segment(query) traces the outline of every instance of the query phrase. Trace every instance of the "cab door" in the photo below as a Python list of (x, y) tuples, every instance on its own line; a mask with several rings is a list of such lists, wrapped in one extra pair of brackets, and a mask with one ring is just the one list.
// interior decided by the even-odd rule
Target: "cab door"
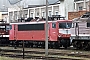
[(11, 26), (10, 24), (9, 36), (9, 40), (14, 40), (15, 32), (14, 34), (14, 29), (15, 25), (13, 23)]
[(58, 29), (57, 24), (58, 26), (57, 22), (53, 22), (51, 23), (50, 24), (50, 34), (49, 32), (50, 36), (50, 41), (57, 41)]
[(79, 26), (77, 22), (75, 24), (75, 35), (78, 36), (79, 36)]

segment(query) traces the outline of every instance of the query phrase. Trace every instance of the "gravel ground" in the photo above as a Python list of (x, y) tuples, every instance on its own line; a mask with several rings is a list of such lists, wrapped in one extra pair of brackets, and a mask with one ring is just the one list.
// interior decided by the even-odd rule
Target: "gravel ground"
[(4, 57), (0, 56), (0, 60), (43, 60), (41, 59), (26, 59), (20, 58), (16, 58)]
[[(43, 58), (45, 58), (45, 49), (37, 48), (25, 48), (25, 57), (28, 57), (24, 59), (22, 57), (22, 48), (13, 49), (14, 48), (12, 47), (0, 47), (0, 53), (1, 55), (0, 60), (47, 60)], [(49, 54), (49, 60), (90, 60), (90, 56), (88, 55), (90, 55), (90, 51), (84, 51), (72, 49), (50, 49), (48, 50)], [(4, 54), (5, 52), (6, 55), (2, 55), (2, 52)], [(13, 52), (12, 50), (13, 50), (15, 51)]]

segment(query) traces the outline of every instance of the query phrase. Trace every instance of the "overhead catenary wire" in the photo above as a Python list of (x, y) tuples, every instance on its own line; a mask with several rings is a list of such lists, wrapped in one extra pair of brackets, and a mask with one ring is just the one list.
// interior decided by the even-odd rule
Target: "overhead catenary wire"
[(19, 2), (23, 0), (8, 0), (11, 5), (17, 4)]

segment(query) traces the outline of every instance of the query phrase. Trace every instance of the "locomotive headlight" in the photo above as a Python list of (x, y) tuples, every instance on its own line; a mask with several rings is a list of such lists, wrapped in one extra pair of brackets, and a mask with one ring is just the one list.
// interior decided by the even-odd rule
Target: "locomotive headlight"
[(59, 34), (58, 37), (61, 37)]

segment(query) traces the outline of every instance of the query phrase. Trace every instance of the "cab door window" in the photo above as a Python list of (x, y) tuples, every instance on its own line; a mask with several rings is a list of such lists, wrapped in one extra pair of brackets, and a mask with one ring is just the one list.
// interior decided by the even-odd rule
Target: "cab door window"
[(52, 28), (56, 28), (56, 23), (52, 23)]
[(78, 23), (76, 23), (76, 27), (78, 27)]

